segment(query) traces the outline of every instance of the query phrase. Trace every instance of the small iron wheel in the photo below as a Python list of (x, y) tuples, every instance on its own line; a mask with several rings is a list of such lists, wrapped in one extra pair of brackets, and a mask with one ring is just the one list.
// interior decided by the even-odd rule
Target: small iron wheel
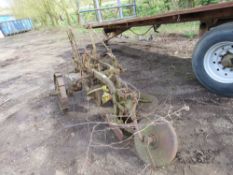
[(63, 77), (60, 73), (55, 73), (54, 76), (54, 80), (55, 90), (59, 100), (59, 106), (62, 111), (67, 111), (69, 108), (69, 103), (67, 94), (65, 86), (65, 83)]
[(170, 163), (175, 157), (177, 152), (178, 146), (178, 142), (176, 133), (171, 123), (164, 119), (158, 119), (158, 120), (150, 118), (145, 118), (139, 122), (139, 129), (140, 131), (135, 135), (134, 139), (136, 151), (137, 151), (138, 155), (145, 163), (150, 164), (154, 167), (161, 167), (166, 165)]

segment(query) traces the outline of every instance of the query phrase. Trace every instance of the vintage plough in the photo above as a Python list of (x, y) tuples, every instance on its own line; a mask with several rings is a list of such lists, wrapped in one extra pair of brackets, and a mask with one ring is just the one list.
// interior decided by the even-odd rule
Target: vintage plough
[(161, 117), (153, 116), (139, 116), (137, 113), (137, 107), (141, 100), (139, 92), (131, 85), (123, 81), (120, 77), (120, 75), (123, 69), (114, 55), (111, 50), (106, 47), (106, 54), (98, 54), (94, 44), (92, 49), (88, 50), (81, 50), (79, 49), (72, 30), (68, 30), (68, 35), (72, 48), (74, 64), (75, 64), (75, 71), (67, 76), (57, 73), (54, 74), (54, 82), (56, 91), (58, 96), (61, 109), (65, 111), (69, 109), (69, 102), (68, 97), (78, 91), (84, 90), (91, 99), (94, 99), (97, 105), (113, 109), (104, 117), (110, 127), (118, 139), (122, 141), (124, 138), (124, 131), (130, 133), (134, 136), (135, 148), (140, 158), (145, 162), (157, 167), (163, 166), (169, 163), (174, 159), (177, 152), (177, 137), (174, 129), (169, 121)]

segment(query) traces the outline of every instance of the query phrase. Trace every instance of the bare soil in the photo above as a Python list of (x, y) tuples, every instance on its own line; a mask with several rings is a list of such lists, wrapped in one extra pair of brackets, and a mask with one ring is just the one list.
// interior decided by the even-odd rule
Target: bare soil
[[(132, 140), (128, 147), (116, 146), (110, 144), (117, 141), (113, 133), (104, 125), (98, 125), (97, 132), (92, 132), (96, 122), (104, 122), (99, 115), (100, 109), (93, 104), (87, 101), (83, 93), (76, 94), (71, 100), (71, 111), (65, 114), (59, 110), (53, 86), (53, 73), (57, 71), (67, 73), (72, 69), (71, 49), (64, 31), (49, 31), (41, 32), (35, 31), (0, 40), (0, 167), (0, 175), (77, 175), (81, 174), (124, 175), (146, 174), (167, 175), (205, 175), (209, 174), (224, 175), (231, 175), (233, 171), (233, 100), (215, 95), (209, 92), (198, 83), (193, 74), (191, 64), (191, 54), (197, 39), (192, 40), (176, 35), (160, 35), (151, 41), (120, 38), (111, 41), (110, 46), (122, 65), (128, 70), (122, 74), (122, 78), (137, 87), (141, 92), (151, 95), (153, 103), (140, 106), (140, 112), (145, 115), (152, 114), (161, 115), (171, 121), (176, 129), (179, 140), (179, 150), (175, 160), (169, 166), (153, 171), (138, 158)], [(91, 43), (88, 35), (78, 35), (77, 37), (83, 47)], [(103, 52), (103, 47), (98, 44), (98, 50)]]

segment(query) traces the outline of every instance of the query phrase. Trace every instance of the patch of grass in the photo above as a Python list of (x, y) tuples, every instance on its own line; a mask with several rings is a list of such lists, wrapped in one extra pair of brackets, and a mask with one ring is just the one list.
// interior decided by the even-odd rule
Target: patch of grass
[[(161, 34), (167, 34), (172, 33), (181, 34), (191, 39), (195, 37), (198, 33), (199, 29), (199, 22), (186, 22), (188, 23), (173, 24), (161, 25), (158, 31)], [(149, 27), (135, 27), (131, 29), (135, 33), (130, 32), (132, 31), (127, 31), (124, 33), (126, 36), (130, 36), (131, 37), (136, 35), (133, 33), (142, 34), (143, 34), (152, 26), (147, 26)], [(148, 32), (145, 36), (149, 36), (150, 34), (154, 34), (154, 30), (152, 28), (152, 30)]]
[(183, 35), (192, 33), (194, 34), (196, 33), (197, 35), (199, 28), (199, 22), (188, 22), (184, 23), (174, 24), (163, 25), (160, 27), (159, 32), (164, 33), (172, 33), (185, 34)]
[(192, 39), (196, 37), (197, 35), (197, 33), (193, 31), (187, 31), (189, 32), (185, 32), (185, 34), (184, 34), (187, 38)]

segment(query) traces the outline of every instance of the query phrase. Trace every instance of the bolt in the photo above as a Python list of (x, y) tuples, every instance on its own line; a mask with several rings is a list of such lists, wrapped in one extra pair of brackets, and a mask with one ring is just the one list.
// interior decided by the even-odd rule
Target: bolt
[(148, 137), (148, 145), (152, 146), (154, 143), (154, 139), (152, 137)]

